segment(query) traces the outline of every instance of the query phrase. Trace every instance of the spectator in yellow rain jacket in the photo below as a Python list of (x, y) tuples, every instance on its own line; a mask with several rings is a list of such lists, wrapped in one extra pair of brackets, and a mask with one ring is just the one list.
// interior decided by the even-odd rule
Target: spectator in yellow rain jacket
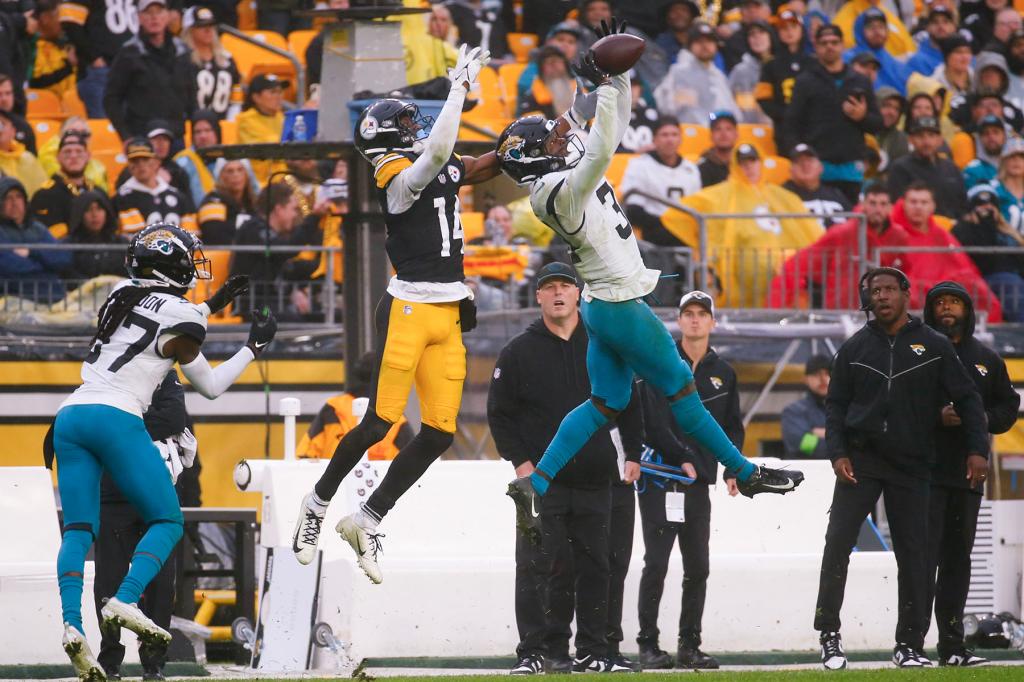
[[(237, 117), (238, 129), (238, 144), (266, 143), (276, 143), (280, 142), (284, 124), (283, 101), (283, 91), (290, 85), (289, 81), (280, 79), (273, 74), (261, 74), (254, 77), (250, 83), (246, 101), (246, 109)], [(271, 173), (286, 169), (283, 163), (268, 160), (251, 161), (253, 169), (260, 184), (265, 186)]]
[[(709, 264), (721, 282), (721, 305), (728, 307), (758, 307), (764, 304), (774, 273), (793, 250), (812, 244), (824, 231), (815, 219), (779, 219), (772, 217), (771, 213), (805, 213), (806, 209), (797, 194), (763, 180), (760, 154), (751, 144), (741, 144), (736, 148), (727, 180), (680, 199), (681, 203), (701, 213), (763, 213), (766, 217), (755, 219), (715, 219), (707, 221)], [(699, 246), (699, 231), (696, 221), (680, 211), (669, 209), (660, 217), (666, 229), (686, 244), (695, 248)]]
[[(57, 158), (60, 141), (69, 130), (78, 133), (87, 143), (92, 135), (86, 119), (78, 116), (71, 116), (61, 124), (58, 135), (53, 136), (39, 147), (38, 159), (48, 178), (60, 171), (60, 164)], [(109, 186), (106, 166), (96, 158), (90, 158), (85, 170), (85, 178), (99, 189), (105, 193), (109, 193)]]
[(75, 73), (77, 62), (74, 50), (64, 35), (59, 18), (59, 2), (55, 0), (39, 0), (36, 4), (36, 16), (38, 23), (38, 35), (33, 45), (28, 84), (30, 88), (48, 90), (52, 92), (60, 98), (68, 91), (75, 90), (77, 81)]
[(29, 198), (48, 180), (48, 178), (37, 158), (15, 139), (16, 130), (14, 126), (14, 121), (7, 112), (0, 111), (0, 171), (3, 175), (19, 179), (24, 186)]
[[(366, 399), (370, 392), (373, 368), (377, 362), (371, 352), (363, 355), (351, 369), (346, 379), (346, 392), (328, 399), (297, 446), (297, 457), (330, 459), (343, 436), (358, 424), (360, 418), (354, 414), (353, 407), (356, 399)], [(395, 457), (399, 449), (411, 440), (412, 432), (404, 417), (394, 424), (382, 440), (367, 451), (369, 460), (390, 460)], [(360, 412), (366, 411), (364, 405)]]

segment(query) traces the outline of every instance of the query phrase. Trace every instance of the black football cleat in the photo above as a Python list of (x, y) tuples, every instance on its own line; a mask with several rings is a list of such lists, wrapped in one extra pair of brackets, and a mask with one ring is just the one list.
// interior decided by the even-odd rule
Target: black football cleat
[(740, 493), (749, 498), (753, 498), (757, 494), (766, 493), (785, 494), (793, 490), (803, 482), (805, 476), (800, 471), (785, 469), (773, 469), (763, 466), (759, 466), (751, 477), (745, 481), (736, 481)]
[(542, 498), (535, 490), (529, 476), (516, 479), (510, 483), (506, 494), (512, 499), (516, 506), (517, 516), (516, 524), (518, 531), (522, 534), (533, 544), (541, 545), (541, 519), (540, 514)]

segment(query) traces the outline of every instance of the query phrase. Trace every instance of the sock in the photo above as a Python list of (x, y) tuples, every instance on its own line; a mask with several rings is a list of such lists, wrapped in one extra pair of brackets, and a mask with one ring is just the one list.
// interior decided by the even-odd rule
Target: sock
[(313, 511), (326, 512), (326, 511), (331, 501), (324, 501), (313, 491), (309, 498), (309, 506), (311, 506)]
[(718, 461), (724, 465), (727, 470), (735, 471), (739, 481), (747, 481), (756, 470), (756, 466), (744, 457), (726, 435), (720, 426), (703, 406), (695, 390), (682, 398), (670, 404), (672, 413), (680, 427), (703, 447), (712, 453)]
[(57, 562), (58, 583), (62, 608), (62, 619), (84, 633), (81, 611), (85, 559), (92, 542), (92, 534), (84, 530), (66, 530), (63, 536)]
[(531, 481), (536, 492), (541, 495), (546, 494), (549, 483), (557, 474), (587, 442), (597, 430), (608, 423), (608, 418), (600, 412), (593, 402), (588, 400), (573, 410), (563, 419), (555, 436), (547, 448), (536, 468), (540, 472), (547, 475), (547, 479), (535, 471), (531, 476)]
[(145, 589), (157, 574), (181, 537), (183, 529), (182, 522), (161, 521), (151, 524), (140, 540), (131, 559), (129, 570), (115, 596), (119, 600), (126, 603), (137, 603)]
[(365, 506), (365, 503), (362, 503), (354, 514), (354, 520), (356, 524), (365, 530), (370, 531), (375, 531), (381, 520), (377, 515)]

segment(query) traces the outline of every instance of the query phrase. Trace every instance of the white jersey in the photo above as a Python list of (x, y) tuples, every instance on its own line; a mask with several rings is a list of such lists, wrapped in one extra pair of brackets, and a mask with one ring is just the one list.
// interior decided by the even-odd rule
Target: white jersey
[(627, 165), (622, 181), (619, 186), (619, 194), (626, 197), (625, 202), (627, 206), (637, 206), (649, 214), (658, 216), (665, 212), (665, 205), (629, 192), (638, 190), (673, 203), (682, 197), (692, 195), (702, 189), (700, 172), (695, 164), (680, 157), (676, 166), (665, 165), (653, 151), (631, 159)]
[(531, 190), (531, 204), (536, 215), (570, 245), (573, 265), (586, 283), (583, 293), (584, 300), (626, 301), (647, 295), (657, 286), (660, 272), (646, 268), (631, 226), (604, 174), (630, 120), (630, 88), (628, 75), (612, 76), (612, 85), (598, 88), (598, 102), (594, 125), (586, 141), (584, 157), (571, 169), (547, 174), (534, 181)]
[[(82, 384), (61, 406), (79, 404), (99, 404), (108, 405), (142, 417), (148, 408), (155, 390), (175, 363), (175, 359), (162, 357), (156, 348), (162, 339), (165, 343), (169, 336), (185, 334), (201, 342), (205, 339), (208, 318), (198, 306), (161, 288), (154, 288), (127, 315), (122, 325), (117, 328), (106, 343), (96, 342), (83, 363), (81, 373)], [(116, 288), (132, 285), (134, 281), (128, 280)]]

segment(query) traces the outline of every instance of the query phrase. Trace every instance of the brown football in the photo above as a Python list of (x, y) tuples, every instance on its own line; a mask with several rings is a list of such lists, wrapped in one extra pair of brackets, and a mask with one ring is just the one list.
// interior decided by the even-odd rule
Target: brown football
[(628, 34), (612, 34), (601, 39), (594, 43), (592, 47), (595, 63), (603, 70), (612, 75), (624, 73), (634, 66), (643, 54), (646, 44), (644, 40), (636, 36)]

